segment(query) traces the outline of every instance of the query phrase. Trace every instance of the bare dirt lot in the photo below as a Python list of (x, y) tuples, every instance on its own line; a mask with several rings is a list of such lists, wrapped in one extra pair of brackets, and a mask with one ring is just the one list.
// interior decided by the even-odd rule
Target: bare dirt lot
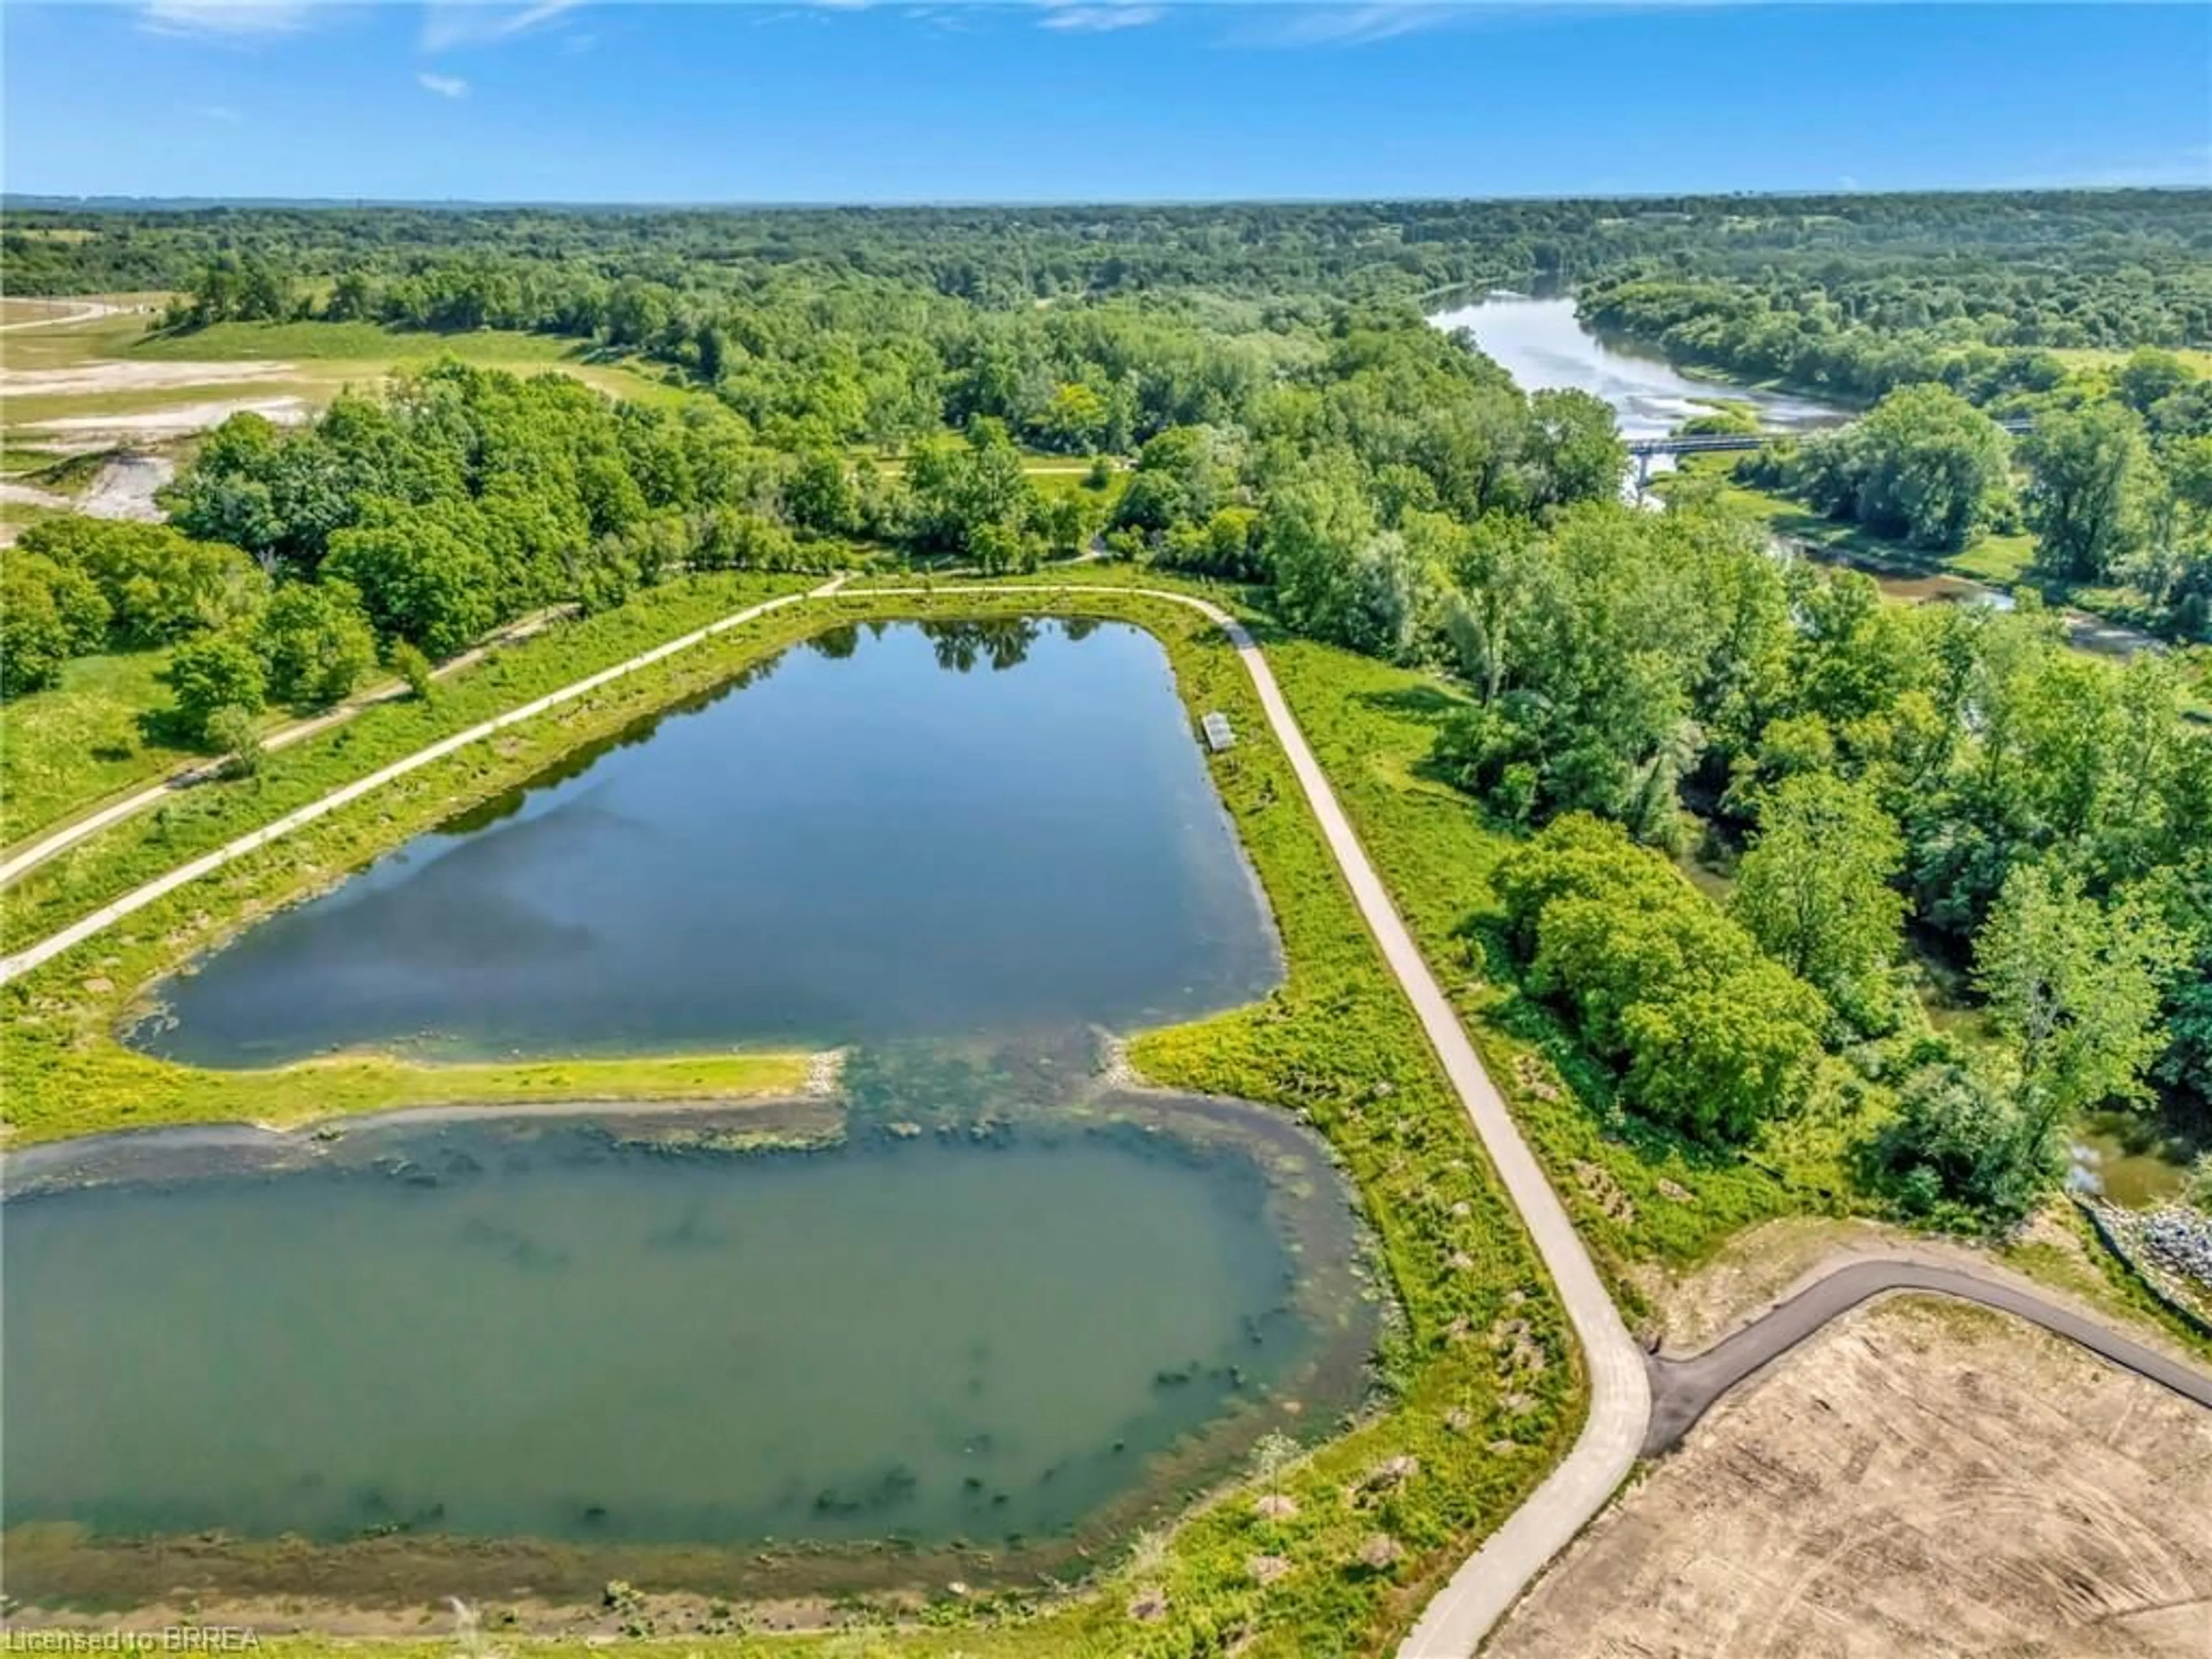
[(2004, 1655), (2006, 1659), (2206, 1659), (2212, 1655), (2212, 1415), (2052, 1337), (1999, 1316), (1943, 1302), (1897, 1299), (1851, 1314), (1718, 1406), (1684, 1445), (1601, 1519), (1531, 1594), (1484, 1650), (1494, 1659), (1876, 1659)]
[(293, 364), (279, 362), (222, 362), (98, 361), (64, 368), (0, 370), (0, 394), (14, 397), (64, 395), (77, 396), (109, 392), (168, 390), (289, 378), (295, 371)]
[(214, 428), (234, 413), (257, 413), (282, 426), (305, 422), (311, 411), (298, 395), (190, 403), (145, 412), (99, 414), (60, 417), (27, 424), (21, 428), (25, 436), (46, 441), (46, 447), (58, 453), (105, 447), (118, 442), (151, 441), (189, 436)]

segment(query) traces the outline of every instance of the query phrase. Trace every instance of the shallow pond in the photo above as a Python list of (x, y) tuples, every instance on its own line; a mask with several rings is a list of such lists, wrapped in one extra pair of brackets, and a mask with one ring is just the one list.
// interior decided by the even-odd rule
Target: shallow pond
[(567, 762), (538, 780), (398, 849), (329, 892), (258, 925), (160, 990), (166, 1008), (133, 1035), (152, 1052), (210, 1066), (270, 1064), (342, 1046), (404, 1047), (437, 1057), (803, 1045), (1096, 1023), (1119, 1029), (1164, 1023), (1250, 1001), (1279, 980), (1279, 959), (1256, 886), (1215, 793), (1158, 641), (1126, 624), (1016, 621), (843, 628)]
[(138, 1042), (210, 1066), (258, 1065), (357, 1043), (450, 1055), (845, 1044), (840, 1097), (723, 1108), (514, 1109), (356, 1121), (311, 1137), (216, 1126), (30, 1151), (8, 1169), (0, 1465), (12, 1593), (57, 1604), (146, 1605), (188, 1577), (209, 1595), (419, 1601), (428, 1594), (594, 1600), (611, 1578), (737, 1597), (1034, 1579), (1182, 1506), (1271, 1429), (1323, 1431), (1363, 1397), (1378, 1326), (1352, 1194), (1316, 1139), (1274, 1111), (1105, 1086), (1091, 1036), (1249, 1002), (1280, 980), (1275, 936), (1157, 641), (1128, 625), (1019, 620), (840, 628), (592, 749), (243, 934), (167, 984)]
[(2146, 1208), (2179, 1199), (2187, 1184), (2189, 1156), (2182, 1143), (2166, 1139), (2154, 1121), (2136, 1113), (2112, 1112), (2090, 1115), (2075, 1131), (2069, 1141), (2067, 1182), (2071, 1189), (2100, 1195), (2129, 1208)]
[[(137, 1137), (119, 1144), (127, 1167), (7, 1202), (4, 1484), (7, 1524), (68, 1520), (108, 1538), (216, 1531), (247, 1541), (293, 1534), (292, 1583), (307, 1577), (305, 1548), (394, 1534), (568, 1543), (576, 1583), (605, 1582), (592, 1547), (908, 1539), (922, 1546), (1063, 1536), (1121, 1499), (1173, 1497), (1234, 1455), (1236, 1435), (1300, 1408), (1317, 1425), (1355, 1401), (1373, 1325), (1355, 1290), (1347, 1194), (1312, 1140), (1257, 1109), (1152, 1098), (1117, 1125), (1109, 1103), (1084, 1127), (874, 1132), (831, 1151), (734, 1154), (699, 1149), (744, 1114), (398, 1121), (350, 1130), (333, 1146), (283, 1137), (155, 1157)], [(526, 1553), (499, 1570), (541, 1583), (548, 1561)], [(95, 1576), (118, 1591), (131, 1583), (127, 1553)], [(345, 1589), (343, 1550), (313, 1581)], [(9, 1589), (31, 1595), (41, 1576), (27, 1557)], [(1162, 1133), (1164, 1111), (1208, 1135)]]

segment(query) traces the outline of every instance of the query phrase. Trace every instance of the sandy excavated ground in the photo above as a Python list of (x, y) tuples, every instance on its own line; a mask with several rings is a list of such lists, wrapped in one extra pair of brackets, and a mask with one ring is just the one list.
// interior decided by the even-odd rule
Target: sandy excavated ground
[(259, 413), (280, 426), (304, 423), (310, 412), (304, 398), (294, 396), (198, 402), (133, 414), (99, 414), (55, 418), (21, 427), (21, 433), (58, 439), (41, 447), (63, 453), (106, 447), (119, 442), (155, 441), (187, 436), (214, 428), (232, 415), (243, 412)]
[(1942, 1659), (1948, 1655), (2013, 1659), (2206, 1659), (2212, 1655), (2212, 1414), (2051, 1336), (1995, 1314), (1935, 1300), (1891, 1300), (1851, 1314), (1719, 1405), (1683, 1447), (1598, 1521), (1530, 1595), (1484, 1650), (1492, 1659)]
[(58, 511), (73, 510), (77, 505), (70, 497), (36, 486), (10, 480), (0, 480), (0, 501)]
[(139, 362), (100, 361), (62, 368), (0, 370), (0, 395), (14, 398), (37, 396), (85, 396), (124, 392), (171, 390), (291, 378), (297, 372), (290, 362), (256, 361), (207, 362), (158, 361)]
[(176, 462), (167, 456), (132, 454), (119, 456), (105, 465), (77, 505), (77, 509), (90, 517), (155, 522), (165, 516), (155, 500), (156, 492), (175, 477)]
[(150, 454), (123, 454), (106, 463), (81, 496), (73, 497), (18, 481), (0, 479), (0, 500), (63, 512), (77, 512), (92, 518), (156, 522), (165, 517), (155, 497), (158, 490), (173, 479), (177, 468), (173, 458)]

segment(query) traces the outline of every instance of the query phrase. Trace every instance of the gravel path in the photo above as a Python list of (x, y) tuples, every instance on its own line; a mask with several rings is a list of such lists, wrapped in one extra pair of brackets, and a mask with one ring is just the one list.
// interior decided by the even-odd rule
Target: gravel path
[[(0, 890), (73, 846), (106, 829), (153, 807), (173, 793), (221, 777), (228, 763), (222, 759), (188, 762), (125, 796), (47, 826), (40, 838), (0, 862)], [(260, 734), (263, 750), (283, 749), (342, 724), (368, 708), (407, 694), (407, 686), (396, 679), (350, 698), (326, 712), (274, 727)], [(443, 678), (479, 662), (489, 651), (532, 637), (568, 608), (556, 607), (512, 623), (480, 644), (444, 662), (434, 670), (433, 678)], [(15, 976), (12, 958), (0, 959), (0, 984)]]
[[(55, 314), (23, 319), (0, 325), (0, 333), (55, 326), (91, 320), (123, 312), (125, 307), (102, 301), (53, 301), (50, 303), (71, 309), (58, 311)], [(34, 302), (24, 295), (23, 303)]]

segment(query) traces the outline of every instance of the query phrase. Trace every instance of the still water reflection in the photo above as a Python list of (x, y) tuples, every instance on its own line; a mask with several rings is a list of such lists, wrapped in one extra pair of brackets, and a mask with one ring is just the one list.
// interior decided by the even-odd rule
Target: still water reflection
[(161, 990), (167, 1010), (137, 1034), (151, 1051), (207, 1066), (265, 1065), (347, 1044), (405, 1045), (437, 1055), (676, 1050), (735, 1044), (803, 1045), (1096, 1023), (1126, 1030), (1243, 1003), (1276, 982), (1280, 969), (1268, 921), (1155, 639), (1129, 625), (1017, 621), (847, 628), (787, 653), (734, 686), (659, 717), (392, 854), (331, 892), (260, 925)]

